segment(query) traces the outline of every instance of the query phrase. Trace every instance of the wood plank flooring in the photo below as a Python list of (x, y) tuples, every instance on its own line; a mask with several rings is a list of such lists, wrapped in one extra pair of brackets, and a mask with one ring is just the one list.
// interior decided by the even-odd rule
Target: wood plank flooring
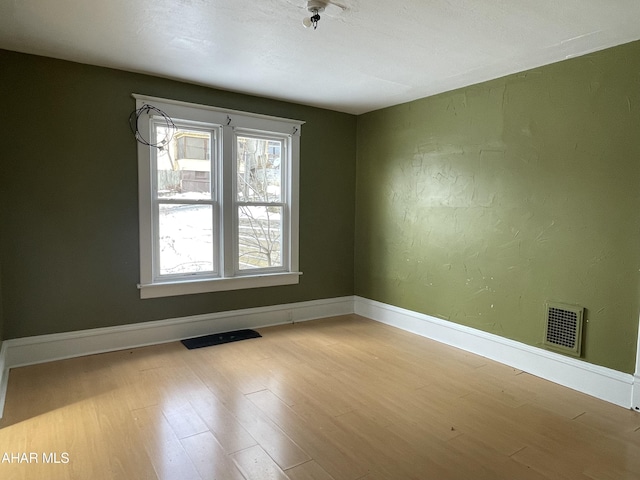
[(262, 329), (262, 338), (187, 351), (179, 342), (13, 369), (10, 374), (4, 417), (0, 422), (0, 479), (19, 479), (306, 480), (466, 479), (481, 480), (607, 480), (640, 479), (640, 415), (595, 399), (491, 361), (354, 315)]

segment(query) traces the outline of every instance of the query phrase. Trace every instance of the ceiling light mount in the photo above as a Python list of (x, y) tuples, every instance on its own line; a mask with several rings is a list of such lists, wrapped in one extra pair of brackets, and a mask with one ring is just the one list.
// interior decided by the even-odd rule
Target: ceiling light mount
[(325, 2), (320, 0), (308, 0), (307, 5), (307, 9), (311, 16), (303, 18), (303, 24), (306, 28), (313, 27), (314, 30), (317, 29), (317, 24), (321, 18), (320, 13), (324, 11), (326, 7), (329, 2)]

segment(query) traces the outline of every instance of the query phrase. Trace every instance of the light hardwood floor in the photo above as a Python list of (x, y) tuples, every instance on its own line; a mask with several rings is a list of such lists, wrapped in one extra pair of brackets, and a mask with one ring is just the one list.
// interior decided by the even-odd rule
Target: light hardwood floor
[[(498, 480), (582, 479), (587, 480), (640, 479), (640, 414), (617, 407), (488, 360), (354, 315), (259, 330), (262, 338), (187, 351), (180, 342), (92, 356), (15, 369), (10, 374), (4, 417), (0, 423), (0, 455), (35, 454), (36, 462), (0, 462), (0, 479), (118, 479), (327, 480), (435, 479)], [(42, 454), (50, 461), (55, 458), (59, 463), (43, 463)]]

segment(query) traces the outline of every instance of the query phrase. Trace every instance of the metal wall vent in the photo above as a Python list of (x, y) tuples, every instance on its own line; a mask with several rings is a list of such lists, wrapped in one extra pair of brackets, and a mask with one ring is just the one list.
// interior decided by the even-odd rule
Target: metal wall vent
[(583, 307), (554, 303), (547, 303), (544, 344), (558, 351), (576, 356), (580, 356), (581, 352), (582, 326), (583, 320)]

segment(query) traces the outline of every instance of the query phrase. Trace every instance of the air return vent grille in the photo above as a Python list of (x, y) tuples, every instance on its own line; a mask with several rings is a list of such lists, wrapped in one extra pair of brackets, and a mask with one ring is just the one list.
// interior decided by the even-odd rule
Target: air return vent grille
[(574, 306), (548, 302), (546, 312), (545, 337), (544, 344), (558, 351), (576, 356), (580, 356), (581, 352), (582, 323), (583, 319), (583, 308)]

